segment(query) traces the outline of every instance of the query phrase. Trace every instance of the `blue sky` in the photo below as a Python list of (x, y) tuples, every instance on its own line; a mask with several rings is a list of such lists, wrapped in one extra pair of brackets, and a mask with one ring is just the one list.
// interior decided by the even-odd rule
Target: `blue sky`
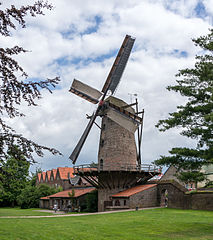
[[(200, 50), (193, 45), (191, 39), (207, 33), (213, 22), (213, 0), (192, 0), (188, 1), (182, 0), (175, 1), (171, 0), (129, 0), (123, 1), (115, 0), (103, 1), (97, 0), (79, 1), (61, 0), (52, 0), (54, 11), (45, 11), (45, 15), (27, 19), (27, 29), (20, 29), (12, 34), (12, 38), (0, 38), (1, 46), (12, 46), (17, 43), (32, 52), (17, 57), (31, 79), (43, 79), (60, 76), (61, 80), (60, 84), (52, 94), (43, 91), (43, 98), (38, 102), (39, 106), (30, 108), (24, 105), (20, 106), (26, 117), (21, 119), (9, 120), (16, 130), (35, 141), (41, 144), (57, 148), (63, 153), (63, 157), (54, 157), (47, 153), (44, 158), (36, 158), (38, 164), (33, 166), (32, 170), (40, 166), (45, 170), (62, 166), (72, 166), (68, 158), (87, 123), (86, 114), (91, 114), (95, 106), (68, 92), (73, 79), (78, 79), (98, 89), (102, 87), (125, 35), (129, 34), (136, 38), (134, 47), (120, 84), (116, 92), (116, 96), (130, 103), (130, 93), (138, 93), (139, 107), (145, 109), (145, 117), (142, 148), (143, 163), (150, 163), (162, 155), (167, 155), (170, 148), (178, 146), (193, 146), (194, 142), (179, 135), (179, 130), (175, 129), (162, 134), (154, 127), (158, 120), (166, 118), (169, 112), (175, 111), (177, 105), (184, 103), (185, 99), (181, 98), (178, 94), (166, 91), (166, 86), (175, 84), (175, 75), (179, 69), (193, 66), (195, 56)], [(79, 164), (97, 161), (99, 134), (98, 128), (94, 127), (79, 157)], [(5, 5), (15, 4), (13, 0), (8, 0)], [(33, 1), (25, 0), (21, 3), (28, 3)]]

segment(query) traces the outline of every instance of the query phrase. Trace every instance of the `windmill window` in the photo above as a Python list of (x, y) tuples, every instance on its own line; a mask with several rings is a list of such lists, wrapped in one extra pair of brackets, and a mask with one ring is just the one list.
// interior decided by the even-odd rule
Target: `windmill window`
[(104, 145), (104, 140), (102, 138), (100, 146), (103, 147)]
[(103, 159), (100, 159), (100, 170), (103, 170)]
[(104, 124), (103, 123), (102, 130), (105, 130), (106, 125)]

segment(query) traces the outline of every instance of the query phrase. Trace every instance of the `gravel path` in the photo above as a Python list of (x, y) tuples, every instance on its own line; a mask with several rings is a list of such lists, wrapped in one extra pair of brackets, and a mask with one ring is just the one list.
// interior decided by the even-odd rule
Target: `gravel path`
[[(55, 215), (42, 216), (1, 216), (0, 219), (3, 218), (45, 218), (62, 217), (72, 217), (94, 215), (107, 214), (119, 212), (124, 212), (135, 211), (135, 209), (127, 209), (129, 210), (124, 210), (108, 211), (103, 212), (87, 213), (71, 214), (63, 214), (63, 213), (59, 215), (58, 213), (55, 214), (54, 211), (48, 210), (35, 210), (38, 211), (47, 212), (51, 212)], [(140, 208), (137, 210), (145, 210), (152, 209), (163, 208), (161, 207), (152, 207), (150, 208)]]

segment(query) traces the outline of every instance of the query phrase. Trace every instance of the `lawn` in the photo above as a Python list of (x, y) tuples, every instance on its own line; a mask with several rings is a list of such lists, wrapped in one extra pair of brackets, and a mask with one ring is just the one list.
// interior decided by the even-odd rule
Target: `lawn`
[[(33, 209), (21, 209), (17, 207), (14, 208), (0, 208), (0, 216), (40, 216), (49, 215), (53, 215), (52, 213), (42, 212), (36, 211), (40, 209), (37, 208)], [(41, 210), (43, 210), (42, 208)]]
[(151, 239), (155, 240), (166, 239), (173, 240), (178, 239), (185, 240), (195, 239), (204, 240), (213, 239), (213, 212), (207, 211), (164, 209), (155, 209), (151, 210), (147, 210), (128, 212), (86, 216), (76, 216), (55, 218), (17, 219), (0, 219), (0, 240), (15, 240), (36, 239), (45, 240), (54, 239), (91, 240), (101, 240), (105, 239), (116, 240), (134, 240)]

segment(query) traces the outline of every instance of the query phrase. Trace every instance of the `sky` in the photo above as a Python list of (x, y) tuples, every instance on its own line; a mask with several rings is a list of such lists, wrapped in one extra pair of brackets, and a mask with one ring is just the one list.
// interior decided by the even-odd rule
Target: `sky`
[[(115, 0), (104, 1), (100, 0), (50, 0), (54, 7), (52, 11), (45, 10), (45, 16), (26, 17), (26, 28), (13, 31), (11, 37), (0, 37), (0, 45), (9, 47), (19, 45), (30, 51), (17, 57), (20, 64), (28, 74), (30, 79), (39, 80), (59, 76), (61, 80), (59, 84), (52, 94), (45, 90), (41, 90), (43, 98), (37, 102), (38, 107), (29, 107), (23, 103), (20, 108), (27, 116), (23, 118), (8, 119), (8, 121), (18, 132), (40, 144), (56, 148), (62, 152), (64, 156), (54, 156), (46, 152), (43, 158), (35, 156), (37, 163), (30, 167), (33, 172), (38, 166), (45, 170), (65, 166), (72, 166), (69, 157), (87, 124), (86, 114), (90, 114), (95, 110), (96, 106), (73, 94), (68, 91), (74, 78), (79, 80), (97, 89), (101, 90), (126, 33), (136, 38), (134, 46), (125, 70), (115, 95), (128, 103), (134, 100), (133, 94), (137, 94), (140, 109), (145, 109), (142, 146), (142, 163), (149, 164), (163, 155), (168, 155), (168, 151), (173, 147), (187, 146), (191, 147), (195, 146), (195, 142), (179, 135), (181, 129), (172, 129), (164, 133), (160, 132), (155, 126), (158, 120), (167, 118), (168, 114), (175, 111), (177, 105), (184, 104), (186, 99), (173, 92), (166, 91), (166, 86), (175, 84), (176, 76), (179, 69), (193, 67), (195, 62), (194, 57), (202, 51), (193, 45), (191, 39), (207, 34), (213, 23), (213, 0), (127, 0), (123, 1)], [(80, 155), (76, 165), (97, 162), (97, 158), (100, 130), (94, 125)], [(3, 8), (15, 3), (11, 0), (3, 1)], [(16, 4), (29, 4), (34, 2), (29, 0), (23, 0)], [(100, 119), (96, 122), (100, 123)]]

